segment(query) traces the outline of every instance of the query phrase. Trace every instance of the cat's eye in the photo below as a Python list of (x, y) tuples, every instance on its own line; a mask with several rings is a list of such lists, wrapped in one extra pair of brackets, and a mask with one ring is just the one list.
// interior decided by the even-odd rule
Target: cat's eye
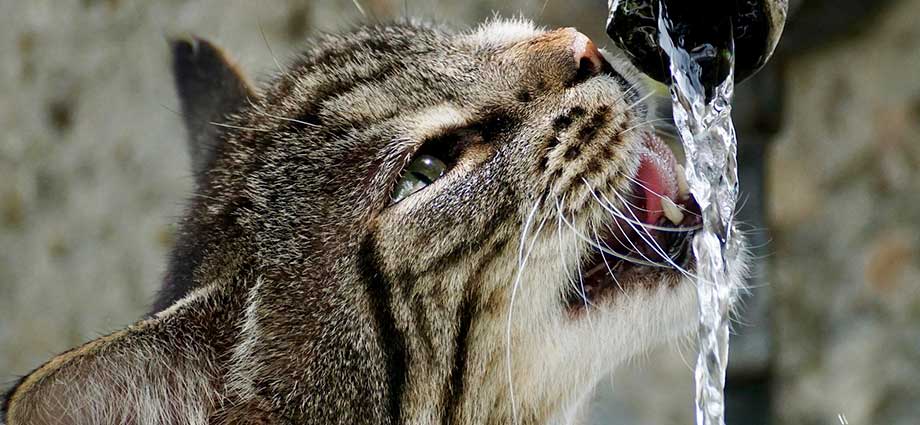
[(416, 157), (412, 161), (405, 169), (391, 197), (393, 203), (398, 202), (405, 198), (429, 185), (439, 178), (444, 175), (447, 170), (447, 164), (434, 156), (424, 154)]

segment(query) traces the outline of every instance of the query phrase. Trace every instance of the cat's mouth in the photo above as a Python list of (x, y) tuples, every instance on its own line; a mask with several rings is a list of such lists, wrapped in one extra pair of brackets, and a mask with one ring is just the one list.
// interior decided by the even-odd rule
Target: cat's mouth
[(576, 309), (587, 306), (603, 297), (611, 296), (637, 285), (658, 285), (665, 281), (676, 283), (677, 279), (664, 279), (670, 275), (693, 269), (691, 243), (692, 237), (701, 226), (700, 207), (690, 193), (684, 175), (684, 169), (678, 165), (672, 150), (655, 135), (646, 134), (638, 170), (632, 180), (630, 195), (615, 195), (618, 199), (605, 202), (611, 220), (599, 229), (595, 236), (597, 243), (581, 268), (581, 276), (575, 278), (576, 288), (569, 292), (568, 300), (570, 307)]

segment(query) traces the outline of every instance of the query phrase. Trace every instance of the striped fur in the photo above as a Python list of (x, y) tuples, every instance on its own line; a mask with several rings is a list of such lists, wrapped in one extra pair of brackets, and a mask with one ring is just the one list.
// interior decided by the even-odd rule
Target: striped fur
[[(644, 277), (628, 284), (627, 291), (573, 318), (562, 301), (590, 247), (557, 217), (557, 209), (583, 234), (609, 218), (587, 189), (592, 187), (611, 198), (629, 189), (626, 177), (635, 173), (641, 131), (628, 131), (648, 120), (635, 74), (621, 61), (611, 60), (618, 72), (576, 82), (569, 30), (544, 31), (520, 20), (497, 20), (463, 33), (413, 22), (369, 27), (313, 38), (299, 57), (259, 93), (246, 85), (215, 47), (201, 40), (177, 41), (177, 51), (221, 59), (206, 67), (218, 67), (238, 95), (199, 111), (194, 98), (215, 89), (205, 82), (182, 85), (184, 69), (177, 69), (184, 109), (216, 124), (205, 132), (197, 121), (188, 125), (208, 148), (192, 150), (202, 168), (154, 315), (125, 330), (97, 340), (57, 357), (32, 373), (11, 391), (3, 415), (8, 424), (182, 423), (323, 424), (335, 423), (508, 424), (568, 423), (574, 421), (597, 381), (621, 363), (654, 344), (686, 334), (696, 314), (693, 288), (672, 271)], [(463, 144), (456, 166), (427, 188), (392, 206), (389, 196), (405, 164), (424, 143)], [(741, 263), (732, 265), (736, 276), (742, 276)]]

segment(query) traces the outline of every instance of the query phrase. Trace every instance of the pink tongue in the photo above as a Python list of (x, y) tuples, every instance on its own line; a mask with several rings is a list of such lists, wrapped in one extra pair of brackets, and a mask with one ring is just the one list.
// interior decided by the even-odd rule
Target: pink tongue
[(664, 184), (659, 170), (652, 160), (644, 155), (643, 156), (636, 178), (643, 184), (640, 188), (644, 194), (644, 204), (639, 207), (644, 210), (639, 212), (638, 217), (643, 218), (645, 223), (652, 224), (656, 224), (663, 214), (662, 201), (659, 194), (664, 193)]
[[(675, 200), (677, 196), (676, 165), (676, 160), (673, 153), (668, 146), (654, 135), (649, 134), (643, 139), (645, 151), (640, 154), (641, 160), (636, 177), (641, 184), (640, 188), (644, 196), (644, 205), (639, 205), (644, 211), (644, 222), (655, 225), (663, 215), (662, 196)], [(643, 214), (636, 214), (642, 219)]]

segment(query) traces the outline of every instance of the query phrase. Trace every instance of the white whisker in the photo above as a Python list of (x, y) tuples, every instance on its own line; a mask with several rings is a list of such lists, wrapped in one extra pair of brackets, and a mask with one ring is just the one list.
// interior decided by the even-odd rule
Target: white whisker
[(523, 272), (534, 245), (545, 222), (546, 218), (543, 219), (534, 234), (534, 236), (525, 253), (524, 249), (527, 239), (527, 234), (532, 225), (534, 216), (540, 205), (538, 200), (528, 215), (522, 232), (518, 258), (519, 260), (518, 271), (512, 289), (511, 296), (509, 302), (508, 316), (506, 330), (506, 364), (513, 423), (517, 423), (517, 408), (514, 394), (513, 375), (513, 363), (511, 346), (512, 340), (512, 327), (514, 304), (517, 292), (520, 286)]
[[(586, 311), (586, 316), (589, 322), (589, 326), (592, 330), (593, 333), (593, 323), (591, 320), (590, 311), (588, 307), (589, 303), (585, 289), (584, 285), (583, 274), (581, 267), (581, 262), (577, 261), (576, 263), (578, 279), (579, 279), (579, 287)], [(572, 217), (573, 222), (575, 217)], [(595, 245), (597, 242), (595, 239)]]
[[(582, 181), (588, 186), (590, 194), (595, 198), (605, 210), (618, 218), (636, 225), (644, 227), (649, 229), (667, 232), (682, 232), (698, 230), (702, 228), (702, 224), (688, 227), (668, 227), (655, 225), (635, 220), (626, 216), (619, 211), (611, 204), (609, 205), (598, 197), (594, 189), (586, 179), (582, 178)], [(643, 211), (648, 211), (643, 209), (639, 209)], [(628, 204), (634, 207), (634, 205)]]
[(285, 117), (268, 113), (261, 109), (254, 103), (250, 100), (250, 106), (259, 114), (267, 117), (300, 124), (310, 127), (317, 128), (321, 128), (322, 126), (312, 123), (292, 118)]
[[(668, 198), (662, 195), (648, 187), (643, 183), (636, 178), (628, 175), (624, 176), (629, 180), (638, 185), (652, 194), (661, 198)], [(699, 217), (700, 215), (689, 210), (683, 206), (679, 204), (675, 203), (675, 205), (681, 210), (689, 214)], [(644, 211), (648, 211), (647, 209), (643, 209), (630, 203), (628, 203), (637, 209)]]
[[(640, 222), (633, 212), (627, 209), (634, 220), (626, 220), (627, 225), (629, 225), (645, 243), (649, 245), (662, 259), (684, 275), (696, 279), (697, 276), (674, 262), (672, 257), (664, 251), (646, 227), (632, 224), (634, 222)], [(623, 214), (617, 210), (613, 203), (602, 193), (599, 194), (606, 200), (606, 204), (610, 209), (605, 208), (605, 202), (597, 198), (597, 194), (593, 187), (587, 181), (583, 179), (589, 191), (602, 206), (616, 216), (622, 216)], [(659, 264), (649, 258), (636, 246), (634, 242), (627, 237), (627, 242), (632, 246), (634, 251), (651, 263)], [(622, 234), (626, 233), (618, 221), (614, 219), (614, 223), (620, 230)], [(626, 201), (619, 193), (614, 192), (621, 202), (626, 203)], [(613, 236), (622, 246), (622, 241), (617, 237), (616, 232), (612, 232)]]
[(276, 56), (275, 55), (273, 50), (267, 39), (264, 29), (260, 21), (258, 25), (261, 37), (274, 62), (280, 73), (284, 74), (286, 72), (280, 64)]
[(617, 135), (621, 135), (629, 132), (637, 128), (648, 126), (652, 124), (657, 122), (668, 121), (667, 119), (649, 119), (651, 120), (642, 121), (617, 133)]
[[(634, 252), (638, 253), (645, 260), (651, 263), (660, 265), (660, 267), (667, 268), (672, 267), (668, 265), (656, 262), (644, 254), (633, 241), (626, 236), (626, 232), (617, 220), (614, 220), (614, 223), (626, 239), (629, 245), (632, 246)], [(622, 213), (617, 210), (613, 203), (607, 200), (607, 205), (597, 197), (596, 193), (592, 186), (585, 180), (583, 178), (583, 181), (592, 195), (602, 207), (609, 211), (617, 217), (625, 217)], [(633, 220), (628, 220), (627, 223), (631, 228), (637, 232), (640, 237), (648, 244), (653, 244), (653, 250), (657, 245), (652, 237), (652, 243), (646, 240), (636, 226), (629, 222)], [(609, 226), (605, 224), (607, 228), (620, 245), (625, 246), (625, 244), (621, 241), (617, 235)], [(646, 229), (645, 231), (651, 238), (651, 234)], [(601, 192), (601, 196), (607, 199), (605, 195)], [(671, 258), (667, 255), (661, 255), (666, 258)], [(605, 244), (606, 248), (610, 249), (610, 247)], [(637, 218), (634, 221), (639, 222)], [(605, 208), (609, 205), (609, 209)]]
[[(609, 264), (605, 256), (602, 255), (601, 257), (608, 272), (608, 274), (613, 280), (618, 289), (627, 297), (627, 301), (631, 301), (630, 295), (628, 293), (618, 280), (615, 274)], [(596, 240), (601, 241), (601, 240), (598, 236), (596, 228), (594, 229), (594, 233)]]
[(273, 131), (270, 129), (264, 129), (248, 127), (234, 125), (215, 122), (209, 122), (209, 124), (221, 127), (243, 130), (263, 132), (268, 132)]
[(353, 4), (364, 18), (367, 18), (367, 15), (364, 9), (360, 4), (358, 0), (352, 0)]
[[(561, 213), (560, 202), (558, 199), (554, 198), (555, 210), (557, 218), (557, 224), (556, 229), (558, 245), (561, 250), (564, 245), (561, 232), (563, 227), (562, 222), (563, 218)], [(579, 289), (571, 278), (572, 274), (569, 270), (565, 258), (564, 253), (560, 251), (560, 260), (567, 282), (575, 292), (582, 296), (582, 297), (586, 303), (587, 301), (583, 292), (579, 293)], [(565, 202), (565, 195), (564, 193), (561, 202)]]
[[(644, 228), (638, 228), (628, 223), (634, 230), (635, 230), (640, 237), (667, 262), (682, 274), (693, 279), (698, 282), (703, 281), (700, 277), (690, 272), (681, 266), (675, 263), (671, 257), (663, 249), (657, 242), (648, 230)], [(619, 194), (614, 193), (615, 196), (620, 197), (621, 201), (624, 201)], [(649, 239), (647, 239), (642, 235), (643, 231), (647, 235)], [(638, 220), (632, 212), (629, 213)]]
[(586, 242), (591, 246), (602, 252), (617, 258), (634, 263), (644, 265), (660, 268), (670, 268), (670, 266), (653, 262), (630, 257), (620, 253), (613, 251), (607, 247), (601, 246), (595, 243), (576, 229), (574, 225), (563, 218), (563, 223), (572, 230), (575, 235), (581, 240)]
[[(610, 232), (612, 236), (620, 245), (626, 247), (628, 245), (632, 247), (631, 251), (636, 253), (646, 261), (652, 263), (659, 265), (662, 268), (670, 268), (670, 265), (661, 263), (651, 259), (628, 237), (624, 228), (620, 225), (618, 221), (614, 221), (614, 223), (620, 231), (616, 232), (607, 224), (604, 225)], [(618, 233), (622, 234), (626, 240), (625, 245), (619, 237)], [(607, 248), (613, 250), (608, 245)]]
[(545, 0), (538, 14), (538, 19), (542, 17), (545, 12), (545, 10), (550, 0)]
[(632, 104), (626, 107), (626, 111), (632, 110), (642, 104), (654, 95), (654, 92), (650, 92), (645, 95)]

